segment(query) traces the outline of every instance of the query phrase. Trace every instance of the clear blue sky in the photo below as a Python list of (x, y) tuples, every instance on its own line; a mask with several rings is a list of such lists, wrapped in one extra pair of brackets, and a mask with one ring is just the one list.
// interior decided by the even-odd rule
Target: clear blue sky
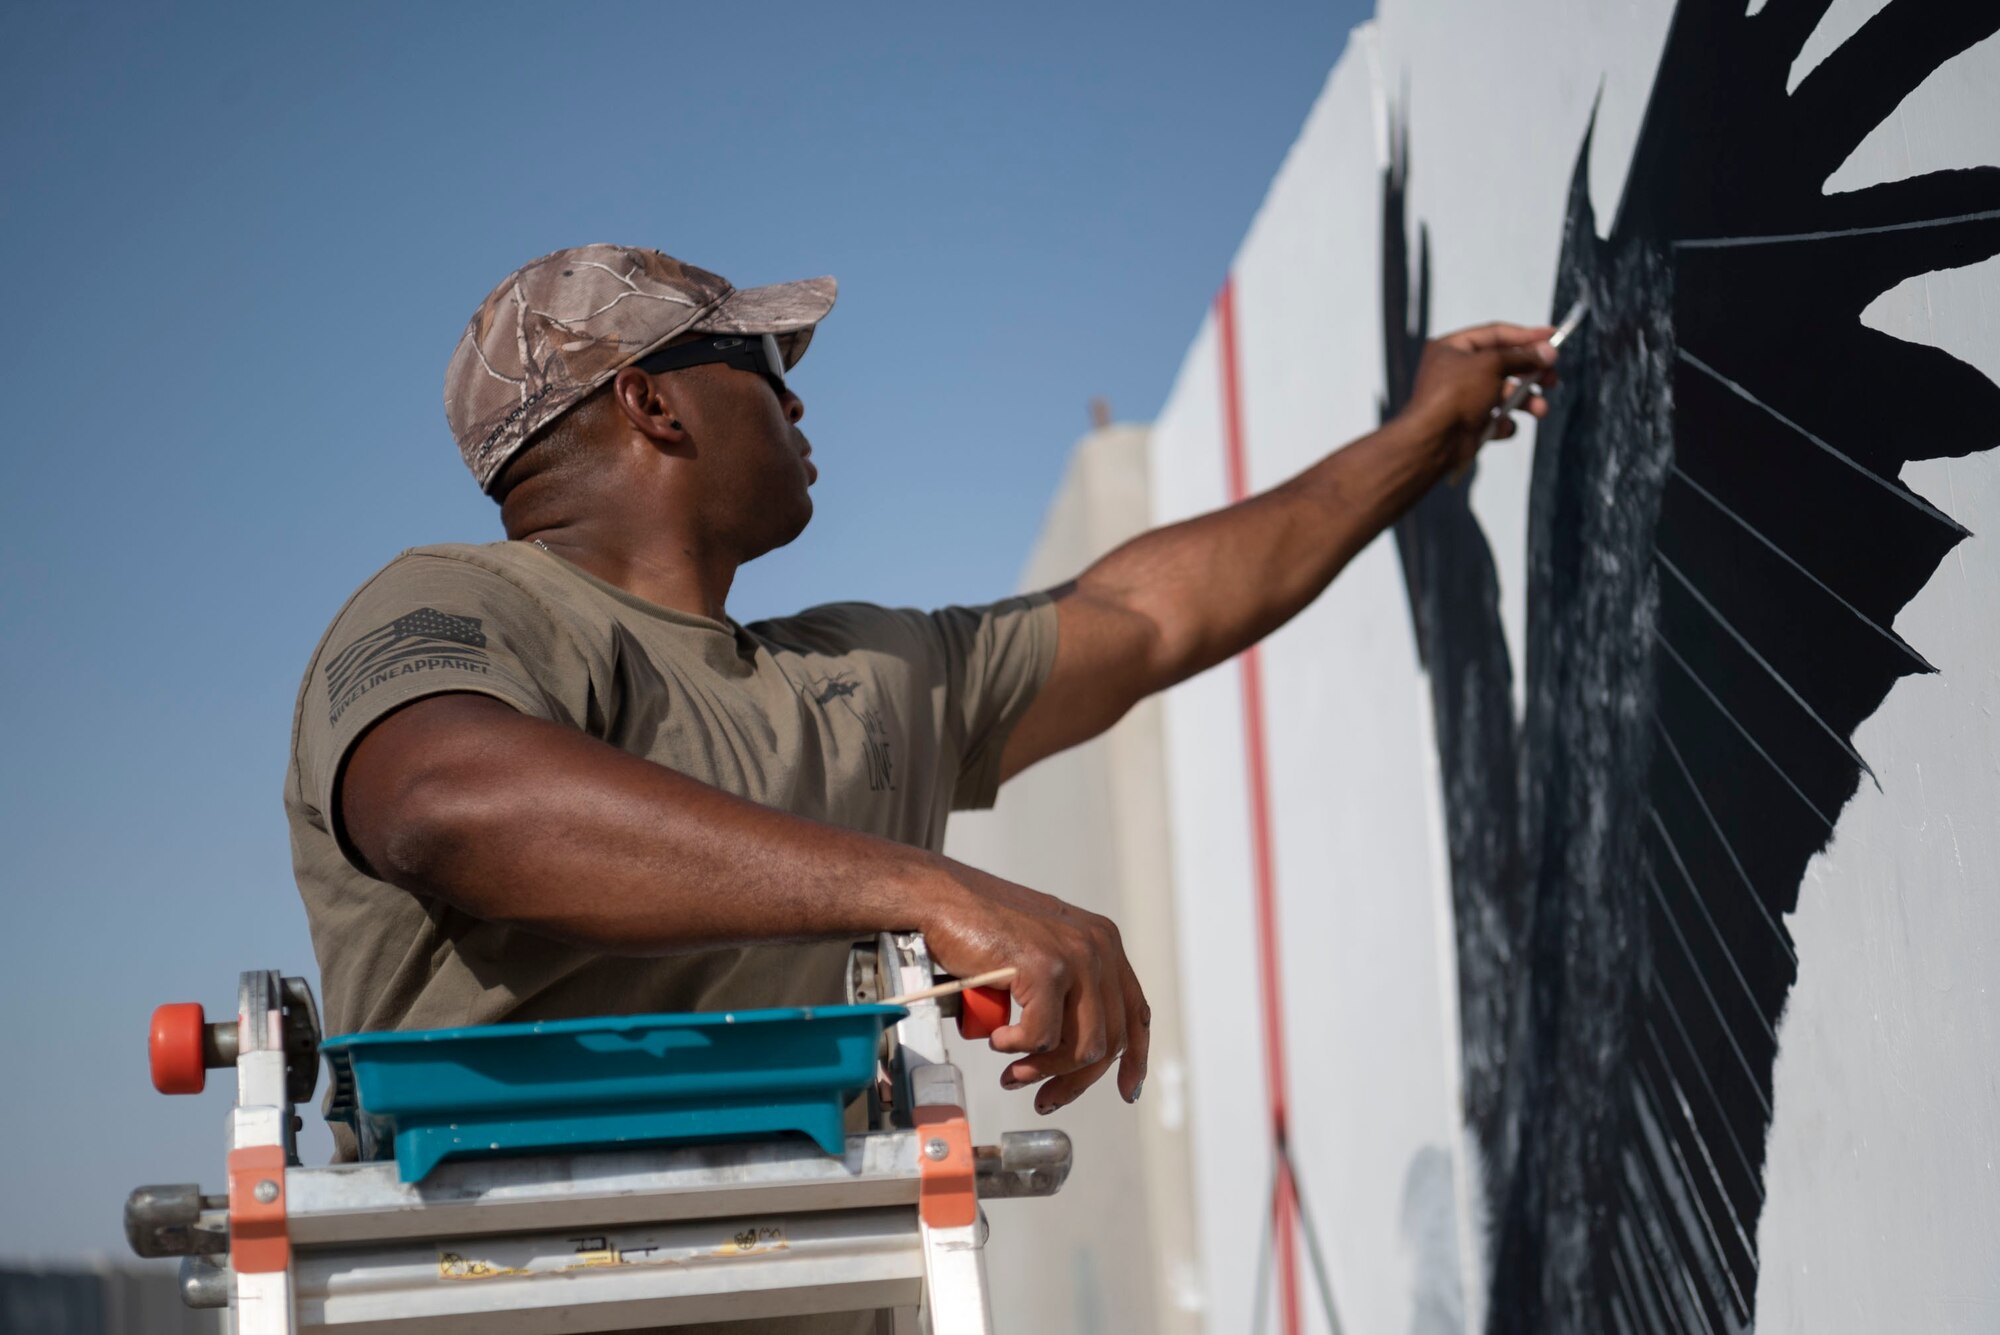
[(310, 649), (351, 588), (407, 545), (498, 538), (497, 515), (459, 463), (439, 406), (443, 365), (472, 308), (506, 271), (551, 248), (600, 240), (653, 245), (748, 285), (832, 272), (842, 298), (796, 376), (821, 469), (817, 520), (798, 544), (746, 570), (731, 608), (743, 620), (842, 596), (910, 605), (984, 599), (1009, 590), (1094, 394), (1127, 420), (1154, 414), (1250, 217), (1363, 6), (1339, 3), (915, 6), (684, 3), (670, 5), (6, 6), (0, 16), (0, 229), (10, 270), (0, 328), (6, 474), (0, 525), (0, 875), (11, 917), (0, 948), (0, 1258), (122, 1252), (123, 1193), (142, 1182), (221, 1179), (226, 1075), (202, 1099), (160, 1099), (145, 1076), (144, 1022), (155, 1003), (189, 999), (226, 1013), (244, 967), (317, 974), (292, 879), (279, 793), (295, 691)]

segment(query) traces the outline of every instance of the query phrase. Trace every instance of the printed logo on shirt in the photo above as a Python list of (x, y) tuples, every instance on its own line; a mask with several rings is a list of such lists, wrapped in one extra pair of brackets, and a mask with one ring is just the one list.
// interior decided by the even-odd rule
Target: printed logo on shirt
[(897, 790), (891, 737), (886, 720), (880, 711), (867, 706), (861, 695), (861, 685), (852, 672), (842, 672), (831, 676), (812, 679), (806, 692), (831, 718), (836, 707), (860, 725), (864, 744), (864, 754), (870, 791), (878, 792)]
[(486, 639), (480, 618), (452, 615), (426, 606), (399, 618), (370, 633), (360, 636), (325, 664), (324, 673), (329, 705), (329, 724), (336, 723), (349, 706), (373, 688), (392, 678), (420, 671), (448, 671), (490, 674)]

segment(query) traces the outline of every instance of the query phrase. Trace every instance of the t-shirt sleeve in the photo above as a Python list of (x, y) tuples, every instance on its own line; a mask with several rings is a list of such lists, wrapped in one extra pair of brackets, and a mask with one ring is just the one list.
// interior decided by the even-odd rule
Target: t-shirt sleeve
[(403, 705), (440, 693), (474, 693), (494, 697), (531, 716), (583, 727), (590, 687), (589, 666), (568, 635), (531, 595), (501, 575), (465, 561), (413, 552), (397, 559), (360, 590), (341, 611), (322, 642), (303, 687), (297, 748), (299, 798), (335, 836), (348, 860), (362, 866), (335, 818), (334, 797), (340, 774), (354, 746), (373, 724)]
[(946, 677), (946, 727), (954, 736), (960, 761), (951, 804), (954, 811), (992, 807), (998, 792), (1003, 749), (1012, 730), (1044, 684), (1053, 665), (1057, 641), (1056, 607), (1049, 595), (1038, 592), (979, 607), (949, 607), (926, 615), (932, 632), (941, 646)]

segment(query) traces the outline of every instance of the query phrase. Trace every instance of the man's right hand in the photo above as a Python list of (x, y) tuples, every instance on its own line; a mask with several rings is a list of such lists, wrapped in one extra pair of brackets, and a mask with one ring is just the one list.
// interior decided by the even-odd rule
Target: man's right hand
[(1044, 1115), (1070, 1103), (1119, 1060), (1118, 1089), (1128, 1102), (1137, 1100), (1147, 1071), (1150, 1011), (1140, 984), (1124, 952), (1118, 928), (1111, 920), (958, 862), (940, 858), (948, 883), (932, 898), (922, 927), (933, 960), (960, 978), (1009, 965), (1019, 970), (1010, 988), (1020, 1010), (1018, 1020), (995, 1031), (990, 1041), (996, 1052), (1025, 1054), (1003, 1072), (1002, 1086), (1012, 1089), (1044, 1081), (1034, 1103)]

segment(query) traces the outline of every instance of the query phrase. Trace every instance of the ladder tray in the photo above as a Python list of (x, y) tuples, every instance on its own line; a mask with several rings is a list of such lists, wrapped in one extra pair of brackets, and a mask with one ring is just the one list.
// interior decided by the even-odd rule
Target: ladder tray
[(874, 1079), (882, 1031), (908, 1014), (902, 1006), (875, 1004), (573, 1019), (421, 1031), (362, 1033), (327, 1038), (322, 1045), (335, 1085), (326, 1114), (353, 1127), (364, 1159), (395, 1158), (401, 1181), (418, 1182), (445, 1158), (732, 1140), (800, 1132), (836, 1156), (844, 1147), (843, 1108)]

